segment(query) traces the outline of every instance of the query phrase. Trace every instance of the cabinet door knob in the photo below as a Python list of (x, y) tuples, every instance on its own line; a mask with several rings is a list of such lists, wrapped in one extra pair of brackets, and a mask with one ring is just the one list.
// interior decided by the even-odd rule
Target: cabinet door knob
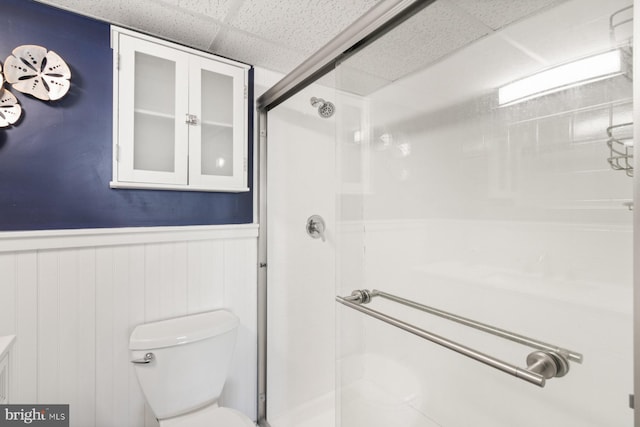
[(185, 120), (185, 124), (196, 125), (198, 124), (198, 119), (196, 115), (188, 114), (187, 112)]

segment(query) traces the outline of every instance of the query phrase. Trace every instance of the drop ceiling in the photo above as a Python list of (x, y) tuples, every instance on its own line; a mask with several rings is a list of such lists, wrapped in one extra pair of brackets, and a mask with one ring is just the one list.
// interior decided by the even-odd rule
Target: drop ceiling
[(272, 70), (287, 73), (363, 14), (375, 4), (375, 0), (172, 0), (38, 0), (41, 2), (163, 38), (206, 51)]
[[(289, 72), (374, 6), (378, 0), (113, 0), (104, 1), (84, 0), (38, 0), (38, 1), (153, 35), (281, 73)], [(411, 19), (396, 36), (405, 39), (400, 43), (392, 37), (386, 39), (361, 59), (360, 67), (368, 68), (372, 80), (379, 86), (433, 63), (465, 45), (521, 18), (560, 1), (556, 0), (440, 0), (429, 7), (430, 12)], [(381, 67), (379, 59), (374, 67), (370, 67), (371, 60), (382, 57), (390, 58)]]

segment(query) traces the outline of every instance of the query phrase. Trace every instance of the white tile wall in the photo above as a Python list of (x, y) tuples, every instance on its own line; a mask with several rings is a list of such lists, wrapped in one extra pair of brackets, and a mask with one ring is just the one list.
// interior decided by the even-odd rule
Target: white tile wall
[[(267, 209), (269, 241), (267, 251), (268, 260), (267, 379), (267, 412), (270, 424), (275, 427), (296, 427), (314, 425), (306, 423), (319, 414), (309, 407), (315, 408), (332, 399), (324, 397), (333, 394), (335, 365), (334, 336), (335, 314), (334, 292), (336, 239), (334, 183), (335, 169), (334, 118), (323, 119), (309, 102), (313, 96), (336, 103), (335, 91), (318, 85), (312, 85), (269, 112), (268, 172), (269, 200)], [(326, 241), (309, 237), (305, 229), (306, 219), (315, 214), (322, 215), (326, 224)]]
[(225, 307), (236, 313), (241, 321), (233, 368), (223, 395), (224, 405), (236, 408), (255, 419), (256, 395), (256, 239), (244, 232), (233, 238), (233, 231), (224, 230), (218, 239), (214, 233), (204, 240), (174, 237), (167, 242), (103, 245), (110, 237), (106, 235), (95, 237), (95, 244), (55, 249), (37, 250), (37, 241), (30, 250), (0, 252), (0, 335), (16, 334), (17, 338), (15, 345), (11, 397), (15, 403), (69, 403), (71, 407), (71, 425), (79, 427), (152, 426), (158, 425), (145, 404), (129, 359), (128, 341), (132, 328), (141, 323)]
[[(370, 418), (382, 419), (396, 413), (415, 411), (410, 426), (432, 426), (423, 416), (445, 426), (480, 426), (510, 426), (597, 427), (603, 425), (631, 425), (633, 413), (626, 406), (626, 397), (632, 390), (632, 292), (633, 232), (630, 226), (604, 226), (597, 224), (556, 224), (434, 219), (398, 221), (366, 221), (365, 251), (363, 288), (382, 290), (583, 353), (584, 364), (573, 364), (566, 378), (550, 380), (544, 390), (535, 387), (349, 309), (340, 307), (341, 360), (338, 365), (342, 375), (341, 408), (340, 416), (344, 426), (348, 421), (360, 425)], [(372, 308), (522, 367), (529, 349), (384, 300), (373, 300)], [(358, 411), (363, 400), (370, 409), (368, 413)], [(524, 407), (534, 416), (522, 417)]]
[[(608, 20), (611, 13), (629, 1), (604, 2), (572, 1), (477, 42), (420, 73), (393, 83), (368, 97), (371, 114), (370, 191), (342, 211), (342, 218), (351, 220), (348, 237), (360, 238), (360, 254), (343, 251), (338, 278), (343, 294), (356, 288), (378, 289), (583, 353), (584, 364), (573, 364), (567, 377), (550, 380), (542, 390), (344, 307), (338, 308), (340, 342), (338, 414), (343, 424), (375, 426), (379, 420), (393, 419), (398, 425), (464, 427), (468, 426), (577, 427), (632, 424), (633, 412), (627, 408), (627, 395), (632, 392), (633, 349), (632, 345), (633, 215), (624, 204), (633, 198), (632, 180), (607, 164), (606, 126), (631, 120), (632, 85), (623, 76), (564, 91), (505, 108), (494, 108), (497, 87), (541, 68), (536, 58), (546, 58), (545, 67), (609, 48)], [(516, 365), (523, 367), (528, 349), (383, 300), (374, 300), (370, 307)], [(361, 282), (344, 279), (357, 276), (358, 268), (363, 273)], [(389, 58), (380, 54), (377, 59), (382, 63)], [(356, 224), (364, 230), (358, 237)]]

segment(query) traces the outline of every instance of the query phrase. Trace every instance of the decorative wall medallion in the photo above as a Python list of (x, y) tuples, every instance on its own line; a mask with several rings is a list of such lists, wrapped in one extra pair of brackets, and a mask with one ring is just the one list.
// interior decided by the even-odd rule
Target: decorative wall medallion
[[(0, 128), (14, 124), (20, 117), (22, 112), (22, 109), (14, 95), (2, 87), (4, 81), (0, 73)], [(0, 72), (3, 70), (0, 65)]]
[(0, 89), (0, 128), (15, 124), (21, 115), (22, 109), (18, 102), (16, 98), (12, 93), (5, 89)]
[(47, 52), (46, 48), (34, 45), (23, 45), (14, 49), (11, 56), (6, 59), (4, 74), (7, 81), (18, 91), (29, 94), (41, 100), (59, 100), (69, 91), (71, 74), (69, 67), (59, 55), (52, 51)]

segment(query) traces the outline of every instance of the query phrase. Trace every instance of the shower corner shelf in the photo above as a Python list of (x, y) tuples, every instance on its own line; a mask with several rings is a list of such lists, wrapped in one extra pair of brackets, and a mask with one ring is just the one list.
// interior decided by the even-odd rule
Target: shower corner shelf
[(607, 160), (613, 170), (623, 170), (628, 177), (633, 177), (633, 122), (628, 122), (609, 126), (606, 130), (607, 134), (607, 145), (610, 151), (610, 154)]

